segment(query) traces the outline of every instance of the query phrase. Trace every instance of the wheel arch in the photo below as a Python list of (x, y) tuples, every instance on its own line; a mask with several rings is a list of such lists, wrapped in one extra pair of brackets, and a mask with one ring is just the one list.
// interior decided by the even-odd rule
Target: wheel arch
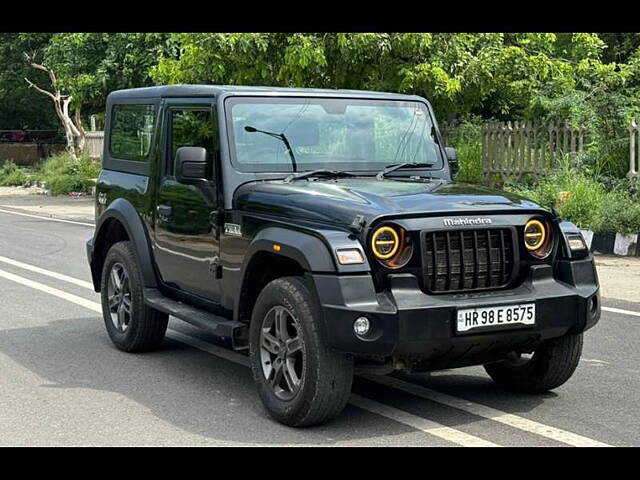
[(316, 236), (303, 232), (280, 227), (269, 227), (259, 232), (248, 247), (243, 264), (241, 268), (239, 292), (234, 301), (234, 319), (248, 323), (258, 296), (266, 284), (275, 279), (287, 276), (298, 276), (305, 277), (314, 295), (316, 294), (310, 272), (336, 272), (336, 265), (329, 249), (323, 241)]
[(157, 287), (156, 275), (153, 266), (149, 236), (143, 221), (133, 205), (125, 199), (119, 198), (111, 203), (99, 218), (93, 239), (93, 254), (90, 266), (94, 288), (96, 292), (100, 292), (100, 277), (105, 258), (110, 247), (116, 242), (126, 240), (131, 242), (137, 261), (140, 266), (145, 287)]

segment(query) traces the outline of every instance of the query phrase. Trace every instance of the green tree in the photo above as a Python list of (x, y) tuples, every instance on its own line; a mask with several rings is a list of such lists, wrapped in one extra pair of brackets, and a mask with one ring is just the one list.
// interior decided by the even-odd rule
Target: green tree
[[(56, 129), (58, 125), (52, 105), (47, 99), (31, 89), (24, 81), (24, 77), (29, 74), (33, 74), (32, 70), (24, 61), (23, 52), (42, 50), (47, 44), (52, 34), (30, 34), (2, 33), (0, 37), (0, 129)], [(41, 81), (46, 80), (46, 73), (35, 75), (34, 80)]]

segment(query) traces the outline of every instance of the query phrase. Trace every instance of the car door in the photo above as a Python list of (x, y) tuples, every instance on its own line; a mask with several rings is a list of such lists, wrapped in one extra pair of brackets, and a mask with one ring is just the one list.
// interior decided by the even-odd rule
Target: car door
[[(219, 286), (216, 277), (219, 261), (219, 234), (215, 220), (218, 208), (218, 193), (217, 170), (214, 160), (217, 148), (217, 128), (211, 98), (206, 101), (169, 99), (165, 101), (164, 157), (159, 174), (154, 227), (154, 255), (163, 281), (166, 285), (182, 292), (196, 295), (212, 301), (219, 301)], [(196, 185), (179, 183), (176, 179), (174, 166), (177, 148), (186, 147), (204, 147), (207, 151), (207, 181)]]

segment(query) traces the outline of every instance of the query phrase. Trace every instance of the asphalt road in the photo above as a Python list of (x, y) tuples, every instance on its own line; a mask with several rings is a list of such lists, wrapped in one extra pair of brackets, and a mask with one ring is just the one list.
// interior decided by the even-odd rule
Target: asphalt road
[(99, 298), (90, 287), (90, 275), (85, 256), (85, 242), (93, 232), (93, 226), (9, 213), (0, 210), (0, 445), (246, 445), (482, 446), (563, 446), (640, 445), (640, 348), (640, 312), (640, 305), (604, 299), (605, 307), (624, 311), (605, 311), (599, 325), (586, 333), (582, 362), (570, 381), (553, 392), (537, 396), (520, 395), (499, 391), (480, 367), (443, 371), (425, 375), (355, 378), (352, 399), (343, 414), (325, 426), (295, 430), (274, 422), (264, 410), (255, 390), (245, 356), (221, 348), (197, 329), (172, 318), (164, 345), (159, 351), (145, 354), (127, 354), (116, 350), (108, 339), (100, 312)]

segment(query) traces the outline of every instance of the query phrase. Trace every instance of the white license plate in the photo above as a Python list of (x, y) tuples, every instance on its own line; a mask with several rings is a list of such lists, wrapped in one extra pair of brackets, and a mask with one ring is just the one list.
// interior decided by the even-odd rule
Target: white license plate
[(487, 307), (467, 309), (459, 309), (457, 312), (457, 321), (456, 328), (457, 332), (465, 332), (470, 330), (479, 329), (499, 328), (510, 325), (535, 325), (535, 303), (527, 303), (529, 304), (512, 305), (493, 307)]

